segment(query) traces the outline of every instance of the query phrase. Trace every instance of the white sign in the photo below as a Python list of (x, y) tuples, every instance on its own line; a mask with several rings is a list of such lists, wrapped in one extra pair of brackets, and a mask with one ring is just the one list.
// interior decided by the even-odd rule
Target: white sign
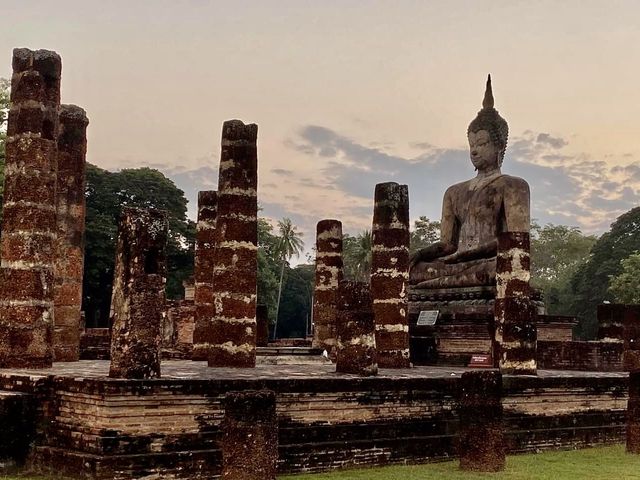
[(439, 315), (439, 310), (425, 310), (420, 312), (417, 322), (416, 326), (433, 326), (435, 325)]

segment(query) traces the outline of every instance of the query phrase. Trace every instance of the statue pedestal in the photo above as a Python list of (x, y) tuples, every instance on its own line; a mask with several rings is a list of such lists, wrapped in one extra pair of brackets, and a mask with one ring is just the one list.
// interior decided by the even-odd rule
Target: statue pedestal
[[(494, 317), (495, 286), (480, 286), (445, 289), (422, 289), (410, 287), (408, 292), (409, 300), (408, 314), (411, 352), (411, 361), (417, 365), (467, 365), (472, 355), (491, 354), (493, 333)], [(434, 325), (426, 325), (419, 321), (420, 313), (438, 311), (438, 316)], [(533, 291), (533, 300), (539, 315), (545, 314), (544, 305), (539, 291)], [(432, 314), (423, 314), (423, 319), (434, 315)]]

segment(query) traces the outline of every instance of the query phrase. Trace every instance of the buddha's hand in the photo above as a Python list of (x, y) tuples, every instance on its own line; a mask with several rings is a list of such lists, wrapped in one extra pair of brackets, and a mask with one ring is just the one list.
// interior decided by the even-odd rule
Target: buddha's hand
[(411, 270), (421, 259), (422, 255), (422, 251), (418, 250), (411, 255), (409, 262), (409, 269)]
[(458, 252), (455, 252), (455, 253), (441, 257), (439, 260), (447, 264), (449, 264), (458, 263), (460, 260), (460, 256)]

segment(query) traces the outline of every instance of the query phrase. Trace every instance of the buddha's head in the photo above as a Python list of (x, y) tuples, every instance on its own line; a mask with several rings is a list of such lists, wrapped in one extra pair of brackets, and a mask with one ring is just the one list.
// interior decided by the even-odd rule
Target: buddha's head
[(508, 124), (499, 114), (497, 110), (495, 110), (491, 84), (491, 78), (489, 74), (486, 86), (485, 96), (483, 102), (483, 108), (478, 113), (476, 117), (470, 124), (468, 128), (468, 138), (470, 146), (470, 154), (472, 163), (477, 170), (485, 170), (490, 168), (500, 167), (502, 164), (507, 145), (508, 137)]

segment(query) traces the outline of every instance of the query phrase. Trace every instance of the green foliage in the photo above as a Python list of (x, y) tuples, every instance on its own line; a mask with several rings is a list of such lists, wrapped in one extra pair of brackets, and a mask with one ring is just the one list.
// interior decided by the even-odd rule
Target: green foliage
[(312, 298), (315, 280), (315, 265), (302, 264), (292, 268), (285, 269), (285, 277), (279, 311), (278, 332), (278, 338), (298, 338), (306, 336), (311, 315)]
[(193, 273), (193, 251), (195, 235), (195, 224), (186, 218), (187, 202), (182, 191), (159, 171), (147, 168), (128, 169), (117, 172), (109, 172), (88, 163), (86, 193), (87, 199), (85, 263), (83, 307), (86, 313), (88, 325), (92, 325), (99, 321), (104, 325), (109, 312), (117, 230), (121, 207), (126, 206), (161, 209), (167, 211), (169, 220), (169, 239), (167, 247), (168, 274), (167, 279), (167, 298), (178, 298), (182, 296), (182, 282)]
[(440, 221), (431, 221), (425, 216), (420, 216), (419, 219), (414, 222), (414, 228), (411, 232), (410, 237), (410, 254), (414, 253), (418, 250), (436, 242), (440, 239)]
[(622, 270), (621, 261), (640, 249), (640, 207), (636, 207), (622, 215), (611, 225), (611, 230), (602, 235), (594, 245), (588, 260), (578, 268), (571, 281), (572, 288), (575, 299), (572, 310), (580, 317), (577, 333), (584, 338), (594, 338), (597, 331), (596, 306), (606, 300), (613, 301), (613, 296), (609, 291), (610, 279), (617, 276)]
[(279, 334), (277, 330), (278, 326), (280, 306), (283, 286), (285, 267), (289, 267), (288, 262), (293, 255), (299, 256), (304, 246), (302, 238), (303, 234), (297, 230), (289, 218), (284, 218), (278, 222), (277, 251), (280, 257), (281, 270), (278, 291), (278, 299), (276, 309), (275, 321), (273, 333), (274, 339)]
[(640, 253), (636, 252), (625, 259), (621, 260), (621, 272), (610, 280), (609, 293), (613, 296), (613, 300), (618, 303), (631, 304), (640, 304)]
[(541, 289), (544, 293), (545, 301), (548, 313), (553, 314), (571, 314), (575, 299), (571, 287), (571, 280), (580, 266), (588, 260), (591, 249), (597, 240), (595, 236), (583, 234), (578, 227), (571, 227), (560, 225), (548, 224), (542, 227), (533, 221), (531, 228), (531, 258), (532, 286)]
[(372, 238), (371, 231), (365, 230), (354, 237), (348, 234), (343, 234), (343, 253), (344, 275), (345, 279), (369, 283), (370, 279)]
[(279, 271), (278, 237), (273, 234), (273, 227), (265, 218), (258, 218), (258, 252), (257, 303), (267, 305), (269, 313), (269, 319), (271, 324), (275, 323), (275, 314), (277, 306), (278, 279)]
[(329, 473), (317, 474), (290, 475), (277, 477), (282, 480), (410, 480), (436, 479), (459, 480), (480, 480), (484, 479), (499, 480), (592, 480), (631, 479), (638, 478), (639, 461), (637, 455), (626, 454), (622, 445), (563, 451), (548, 451), (543, 453), (508, 456), (505, 471), (490, 474), (464, 471), (460, 470), (458, 460), (420, 465), (407, 465), (360, 469), (346, 469)]

